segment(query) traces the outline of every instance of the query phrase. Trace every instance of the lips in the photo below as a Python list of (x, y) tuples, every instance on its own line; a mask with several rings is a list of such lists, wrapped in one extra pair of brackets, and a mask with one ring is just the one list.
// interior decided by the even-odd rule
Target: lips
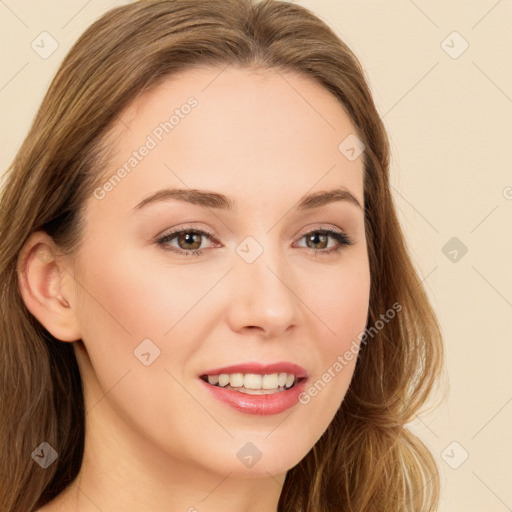
[(249, 362), (227, 366), (208, 369), (199, 375), (201, 384), (208, 393), (221, 402), (241, 413), (256, 415), (267, 415), (278, 414), (297, 405), (300, 394), (304, 391), (308, 377), (306, 370), (297, 364), (289, 362), (280, 362), (267, 364), (256, 362)]
[[(300, 395), (304, 392), (308, 378), (304, 377), (298, 378), (298, 382), (293, 384), (291, 388), (282, 388), (270, 390), (262, 390), (256, 391), (257, 394), (247, 394), (249, 390), (244, 388), (230, 389), (211, 384), (201, 376), (199, 380), (203, 389), (213, 397), (230, 408), (240, 413), (252, 415), (273, 415), (281, 413), (298, 405)], [(280, 364), (276, 365), (257, 365), (258, 372), (277, 372), (276, 369), (286, 369), (295, 371), (300, 375), (305, 375), (305, 370), (295, 365), (292, 367)], [(244, 365), (240, 365), (210, 370), (207, 371), (220, 372), (232, 371), (232, 368), (236, 371), (249, 368), (249, 372), (256, 372), (256, 366), (252, 364), (248, 366)], [(295, 378), (293, 373), (289, 373), (290, 377)], [(287, 371), (278, 375), (286, 375)], [(240, 390), (245, 389), (244, 393)], [(226, 375), (221, 372), (220, 375)]]

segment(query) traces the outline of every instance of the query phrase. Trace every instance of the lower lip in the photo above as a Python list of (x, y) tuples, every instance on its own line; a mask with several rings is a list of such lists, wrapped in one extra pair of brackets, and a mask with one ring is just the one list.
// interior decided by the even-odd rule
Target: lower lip
[(258, 395), (253, 395), (212, 385), (200, 379), (203, 384), (214, 397), (240, 412), (255, 415), (271, 415), (278, 414), (292, 407), (298, 403), (299, 396), (304, 390), (306, 386), (306, 379), (304, 379), (288, 390), (282, 391), (278, 391), (272, 394)]

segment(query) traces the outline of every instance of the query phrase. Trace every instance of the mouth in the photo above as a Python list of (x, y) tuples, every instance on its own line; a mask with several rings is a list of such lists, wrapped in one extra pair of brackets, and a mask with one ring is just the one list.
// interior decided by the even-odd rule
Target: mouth
[(222, 373), (204, 374), (200, 376), (201, 379), (212, 386), (247, 394), (252, 395), (265, 395), (283, 392), (293, 388), (306, 379), (306, 377), (300, 377), (292, 373), (281, 372), (268, 374), (250, 373)]
[(299, 396), (305, 391), (308, 374), (304, 368), (296, 364), (284, 361), (267, 364), (253, 361), (205, 370), (198, 375), (199, 379), (203, 381), (206, 390), (214, 398), (240, 413), (254, 415), (273, 415), (281, 413), (296, 406), (299, 401)]

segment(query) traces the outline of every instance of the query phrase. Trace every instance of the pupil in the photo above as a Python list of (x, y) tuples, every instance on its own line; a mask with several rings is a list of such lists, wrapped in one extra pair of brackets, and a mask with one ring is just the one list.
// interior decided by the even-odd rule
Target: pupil
[[(198, 237), (201, 235), (197, 234), (186, 233), (184, 236), (185, 239), (187, 244), (192, 243), (194, 243), (193, 237)], [(196, 240), (196, 246), (194, 247), (192, 247), (189, 245), (188, 249), (192, 248), (196, 249), (198, 246), (197, 247), (197, 242)], [(200, 243), (199, 244), (200, 246)]]
[(325, 239), (325, 235), (323, 235), (319, 233), (310, 236), (310, 241), (314, 243), (315, 245), (322, 242), (317, 242), (313, 241), (318, 237), (321, 237)]

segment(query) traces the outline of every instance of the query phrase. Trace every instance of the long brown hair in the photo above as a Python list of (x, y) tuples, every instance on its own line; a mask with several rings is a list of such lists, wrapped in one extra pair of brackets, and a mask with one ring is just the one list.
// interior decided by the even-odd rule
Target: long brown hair
[[(388, 140), (360, 64), (351, 51), (326, 24), (305, 8), (284, 1), (266, 0), (256, 4), (250, 0), (145, 0), (112, 9), (90, 26), (65, 57), (43, 100), (27, 136), (7, 172), (0, 205), (0, 286), (2, 314), (0, 320), (0, 495), (3, 512), (27, 512), (42, 506), (62, 491), (77, 476), (83, 458), (85, 418), (80, 373), (71, 344), (54, 339), (28, 311), (19, 292), (17, 276), (19, 251), (31, 233), (44, 229), (64, 252), (72, 252), (80, 243), (84, 202), (98, 185), (112, 148), (106, 137), (121, 111), (135, 98), (177, 72), (196, 66), (250, 66), (296, 72), (312, 78), (338, 98), (363, 140), (365, 215), (371, 278), (368, 330), (395, 304), (401, 305), (400, 313), (382, 329), (373, 329), (369, 343), (362, 343), (352, 381), (340, 408), (325, 433), (300, 463), (288, 471), (279, 503), (279, 511), (307, 512), (422, 511), (436, 510), (439, 498), (439, 479), (435, 461), (426, 446), (406, 427), (428, 398), (441, 373), (443, 355), (442, 338), (437, 319), (406, 247), (390, 192)], [(32, 451), (45, 440), (58, 451), (58, 460), (45, 470), (31, 459)]]

